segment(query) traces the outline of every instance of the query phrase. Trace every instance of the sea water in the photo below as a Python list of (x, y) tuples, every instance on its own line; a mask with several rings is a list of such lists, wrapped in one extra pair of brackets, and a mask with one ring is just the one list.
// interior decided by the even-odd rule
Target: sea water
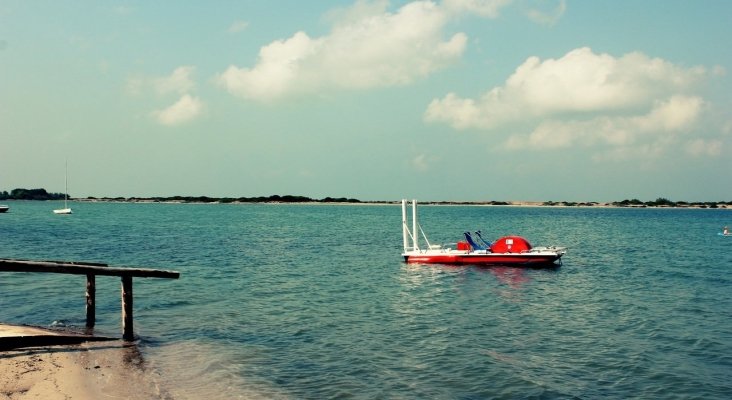
[[(732, 224), (732, 209), (640, 209), (471, 206), (420, 206), (420, 222), (432, 244), (456, 242), (464, 231), (480, 229), (487, 238), (520, 233), (534, 245), (569, 246), (561, 267), (551, 269), (403, 264), (401, 257), (401, 208), (396, 205), (176, 204), (72, 203), (73, 216), (53, 215), (54, 204), (43, 202), (10, 202), (10, 212), (0, 215), (0, 258), (83, 261), (181, 271), (180, 280), (141, 278), (134, 279), (134, 324), (148, 372), (159, 377), (163, 393), (176, 399), (380, 399), (605, 398), (726, 399), (732, 395), (732, 238), (717, 235), (722, 226)], [(84, 326), (84, 276), (31, 273), (0, 273), (0, 321), (19, 324)], [(97, 277), (97, 332), (120, 336), (120, 279)]]

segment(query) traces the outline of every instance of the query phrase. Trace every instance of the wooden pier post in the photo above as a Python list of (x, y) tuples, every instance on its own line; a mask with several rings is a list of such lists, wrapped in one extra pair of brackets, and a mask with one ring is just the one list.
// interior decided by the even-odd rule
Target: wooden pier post
[(178, 279), (180, 275), (178, 271), (173, 271), (126, 267), (110, 267), (106, 264), (78, 262), (50, 261), (39, 261), (8, 259), (0, 259), (0, 272), (38, 272), (68, 274), (86, 275), (86, 325), (89, 329), (95, 326), (95, 309), (96, 275), (107, 276), (121, 276), (121, 284), (123, 339), (127, 341), (134, 341), (133, 314), (133, 292), (132, 283), (133, 277)]
[(133, 318), (133, 294), (132, 277), (125, 275), (121, 277), (122, 285), (122, 313), (123, 335), (123, 339), (127, 341), (134, 341)]
[(95, 324), (95, 274), (87, 274), (86, 291), (86, 328), (93, 328)]

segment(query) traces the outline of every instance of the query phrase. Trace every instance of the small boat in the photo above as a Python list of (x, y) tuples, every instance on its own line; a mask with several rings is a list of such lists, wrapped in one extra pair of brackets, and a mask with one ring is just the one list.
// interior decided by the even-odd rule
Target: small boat
[(67, 208), (59, 209), (55, 209), (53, 210), (54, 214), (71, 214), (73, 213), (71, 208), (65, 207)]
[(65, 181), (64, 206), (64, 208), (60, 209), (54, 209), (53, 212), (55, 214), (72, 214), (72, 209), (68, 207), (67, 200), (68, 202), (68, 169), (67, 164), (66, 162)]
[(10, 207), (6, 205), (0, 205), (0, 213), (4, 213), (8, 211)]
[[(491, 243), (483, 239), (480, 231), (475, 232), (475, 236), (469, 232), (464, 233), (465, 240), (455, 243), (455, 248), (430, 243), (418, 222), (417, 215), (417, 200), (412, 200), (412, 230), (409, 229), (407, 215), (407, 200), (402, 200), (403, 254), (406, 263), (422, 263), (488, 265), (533, 266), (533, 267), (554, 266), (566, 252), (566, 247), (534, 247), (524, 238), (520, 236), (504, 236)], [(427, 248), (421, 248), (419, 237), (421, 233)]]

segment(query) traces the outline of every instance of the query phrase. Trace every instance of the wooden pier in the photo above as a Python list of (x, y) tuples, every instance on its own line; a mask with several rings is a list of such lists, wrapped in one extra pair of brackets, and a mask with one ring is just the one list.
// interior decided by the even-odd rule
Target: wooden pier
[(111, 267), (106, 264), (81, 262), (49, 261), (38, 261), (7, 259), (0, 259), (0, 272), (20, 272), (53, 273), (86, 275), (86, 328), (93, 328), (95, 324), (95, 314), (96, 276), (121, 276), (122, 325), (123, 339), (127, 341), (134, 341), (133, 322), (133, 288), (132, 277), (157, 278), (178, 279), (180, 275), (178, 271), (159, 270), (155, 269), (124, 267)]

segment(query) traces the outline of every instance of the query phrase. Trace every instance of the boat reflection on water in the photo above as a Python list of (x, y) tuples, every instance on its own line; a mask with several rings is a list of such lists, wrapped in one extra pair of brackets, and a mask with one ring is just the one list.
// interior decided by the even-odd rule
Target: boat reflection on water
[(526, 275), (526, 269), (524, 268), (504, 266), (492, 266), (494, 267), (484, 268), (489, 270), (491, 274), (495, 276), (498, 280), (500, 282), (514, 289), (518, 289), (526, 283), (530, 281), (530, 277)]
[[(404, 283), (409, 283), (410, 285), (419, 286), (428, 282), (433, 283), (450, 274), (459, 273), (462, 275), (471, 270), (483, 272), (488, 272), (495, 277), (500, 284), (507, 286), (513, 289), (519, 289), (525, 284), (530, 282), (531, 278), (529, 273), (535, 269), (525, 267), (503, 266), (463, 265), (441, 264), (422, 264), (412, 263), (403, 265), (402, 269), (409, 273), (402, 276)], [(545, 266), (542, 270), (548, 270)]]
[(519, 288), (526, 283), (531, 282), (531, 275), (535, 273), (543, 274), (548, 273), (552, 273), (560, 270), (561, 266), (559, 265), (554, 265), (549, 267), (527, 267), (523, 266), (519, 267), (515, 266), (492, 266), (488, 267), (480, 266), (475, 266), (483, 270), (487, 270), (498, 279), (498, 281), (513, 288)]
[[(513, 301), (520, 301), (522, 294), (526, 289), (531, 288), (531, 283), (536, 274), (544, 275), (548, 273), (552, 274), (560, 269), (559, 264), (551, 269), (544, 266), (534, 268), (523, 266), (501, 266), (439, 264), (429, 263), (422, 264), (416, 263), (404, 263), (401, 268), (404, 273), (400, 274), (399, 283), (408, 291), (419, 288), (431, 290), (433, 295), (439, 294), (446, 290), (445, 282), (460, 282), (464, 283), (476, 279), (475, 274), (490, 274), (496, 281), (489, 284), (491, 288), (499, 297)], [(538, 277), (540, 281), (546, 278)]]

